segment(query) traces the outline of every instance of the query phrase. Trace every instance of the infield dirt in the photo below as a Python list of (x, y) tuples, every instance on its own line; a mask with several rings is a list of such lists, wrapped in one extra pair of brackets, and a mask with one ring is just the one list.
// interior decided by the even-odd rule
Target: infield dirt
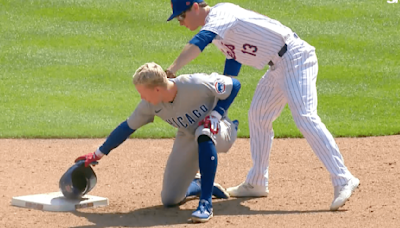
[[(336, 141), (350, 171), (361, 180), (360, 187), (342, 209), (336, 212), (328, 211), (333, 197), (333, 188), (330, 181), (329, 174), (314, 154), (305, 139), (275, 139), (272, 150), (270, 164), (269, 196), (265, 198), (231, 198), (227, 200), (214, 200), (214, 218), (208, 223), (196, 225), (188, 223), (188, 219), (199, 201), (193, 200), (174, 208), (164, 208), (161, 204), (160, 195), (164, 168), (174, 139), (130, 139), (101, 160), (99, 166), (93, 167), (98, 177), (98, 183), (90, 194), (109, 198), (109, 207), (79, 209), (74, 212), (49, 212), (11, 206), (11, 197), (58, 191), (58, 181), (62, 174), (70, 167), (77, 156), (93, 151), (102, 143), (104, 139), (0, 139), (1, 150), (0, 171), (0, 227), (38, 227), (43, 228), (68, 227), (234, 227), (400, 227), (400, 135), (395, 136), (358, 138), (337, 138)], [(216, 181), (225, 187), (234, 186), (244, 181), (251, 164), (249, 139), (238, 139), (228, 154), (220, 154)]]

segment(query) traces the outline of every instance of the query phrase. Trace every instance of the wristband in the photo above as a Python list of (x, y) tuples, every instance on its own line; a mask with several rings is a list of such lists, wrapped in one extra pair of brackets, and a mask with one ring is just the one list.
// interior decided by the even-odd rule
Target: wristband
[(104, 156), (105, 154), (102, 153), (99, 148), (94, 152), (94, 153), (96, 157), (100, 158)]
[(219, 120), (223, 119), (222, 118), (222, 115), (218, 112), (214, 110), (213, 110), (210, 115), (215, 117)]

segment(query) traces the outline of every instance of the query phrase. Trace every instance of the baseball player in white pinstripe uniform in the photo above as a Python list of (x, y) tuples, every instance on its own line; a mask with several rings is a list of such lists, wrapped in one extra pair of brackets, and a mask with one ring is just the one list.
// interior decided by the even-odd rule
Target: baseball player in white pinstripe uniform
[(224, 70), (224, 75), (238, 76), (242, 64), (248, 65), (261, 70), (269, 64), (269, 68), (260, 80), (255, 91), (249, 112), (250, 143), (253, 166), (250, 170), (245, 181), (238, 186), (226, 189), (231, 196), (241, 197), (258, 196), (268, 196), (268, 170), (270, 153), (274, 136), (272, 123), (279, 115), (287, 103), (297, 126), (317, 156), (329, 172), (334, 189), (334, 197), (330, 209), (335, 210), (344, 205), (358, 186), (360, 181), (352, 175), (345, 165), (343, 158), (334, 139), (320, 119), (317, 113), (317, 95), (316, 82), (318, 70), (318, 64), (314, 47), (301, 39), (289, 28), (283, 25), (278, 21), (230, 3), (220, 3), (212, 7), (208, 6), (203, 0), (171, 0), (173, 13), (167, 21), (177, 18), (180, 24), (193, 31), (200, 27), (201, 29), (184, 48), (179, 56), (166, 71), (169, 77), (174, 77), (176, 72), (198, 56), (208, 44), (212, 43), (225, 54), (226, 58)]

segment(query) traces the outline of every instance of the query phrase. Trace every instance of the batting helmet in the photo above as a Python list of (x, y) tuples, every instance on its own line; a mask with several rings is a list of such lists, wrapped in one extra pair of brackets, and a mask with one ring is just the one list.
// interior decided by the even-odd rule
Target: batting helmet
[(91, 166), (85, 167), (85, 159), (77, 162), (66, 171), (61, 178), (59, 182), (59, 187), (64, 196), (69, 199), (78, 199), (85, 195), (94, 188), (97, 182), (97, 178), (95, 173)]

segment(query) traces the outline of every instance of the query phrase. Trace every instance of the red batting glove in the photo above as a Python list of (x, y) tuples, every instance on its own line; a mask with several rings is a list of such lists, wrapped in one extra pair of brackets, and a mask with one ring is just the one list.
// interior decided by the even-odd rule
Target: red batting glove
[(89, 153), (85, 155), (79, 157), (75, 159), (75, 162), (77, 162), (81, 160), (85, 160), (85, 167), (88, 167), (89, 165), (93, 165), (93, 166), (98, 164), (98, 162), (96, 162), (102, 158), (102, 155), (98, 155), (98, 153), (94, 152), (93, 153)]
[(199, 122), (199, 126), (203, 125), (205, 128), (209, 128), (212, 134), (218, 134), (219, 128), (219, 119), (217, 117), (210, 115), (212, 116), (206, 116), (205, 119)]

